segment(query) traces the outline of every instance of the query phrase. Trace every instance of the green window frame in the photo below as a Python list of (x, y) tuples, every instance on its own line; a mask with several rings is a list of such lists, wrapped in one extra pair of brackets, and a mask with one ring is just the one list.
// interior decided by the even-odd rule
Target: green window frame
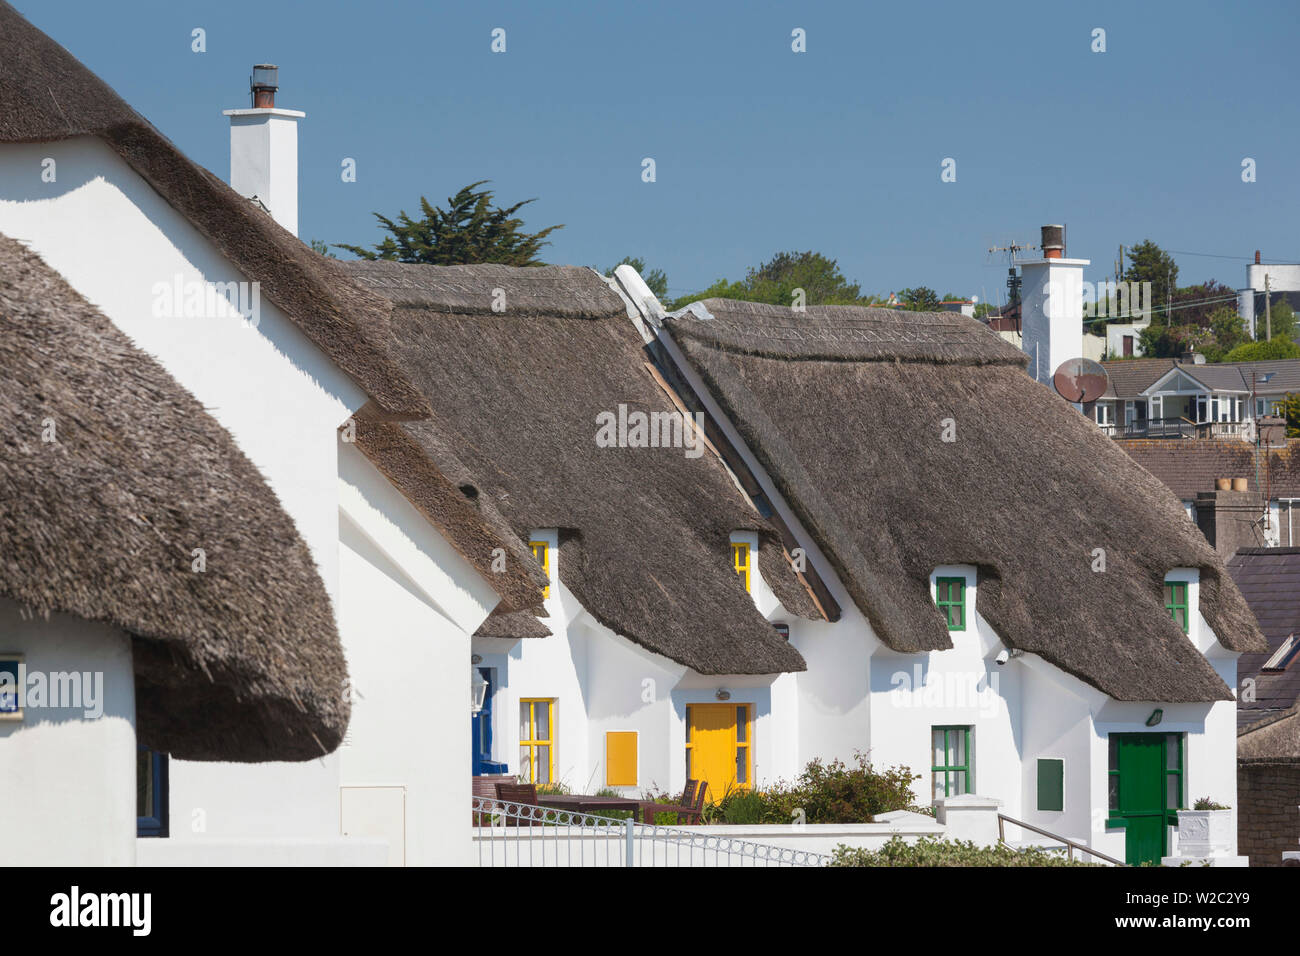
[(958, 631), (966, 629), (966, 579), (962, 577), (938, 577), (936, 581), (936, 603), (944, 616), (949, 630)]
[(1167, 580), (1164, 585), (1165, 606), (1173, 619), (1186, 634), (1189, 630), (1188, 582)]
[(932, 727), (932, 794), (934, 798), (973, 793), (973, 772), (972, 727), (968, 725), (942, 725)]
[[(1186, 735), (1181, 733), (1165, 733), (1163, 742), (1165, 789), (1164, 807), (1167, 825), (1178, 826), (1177, 810), (1184, 807), (1184, 774), (1186, 754)], [(1121, 734), (1108, 734), (1108, 811), (1118, 811), (1120, 804), (1120, 779), (1118, 763), (1118, 745)], [(1106, 827), (1121, 827), (1125, 824), (1122, 818), (1113, 818), (1106, 821)]]

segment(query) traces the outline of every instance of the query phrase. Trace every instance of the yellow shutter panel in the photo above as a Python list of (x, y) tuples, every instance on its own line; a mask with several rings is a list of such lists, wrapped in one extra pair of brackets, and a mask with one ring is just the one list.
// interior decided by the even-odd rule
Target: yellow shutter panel
[(618, 732), (606, 732), (606, 785), (612, 787), (637, 786), (637, 732), (624, 731)]

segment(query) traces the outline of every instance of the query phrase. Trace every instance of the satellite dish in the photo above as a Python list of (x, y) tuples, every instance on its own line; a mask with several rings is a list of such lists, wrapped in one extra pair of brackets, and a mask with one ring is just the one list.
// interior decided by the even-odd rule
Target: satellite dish
[(1053, 377), (1053, 384), (1057, 392), (1070, 403), (1089, 403), (1098, 400), (1106, 391), (1109, 386), (1109, 377), (1104, 367), (1098, 362), (1082, 358), (1075, 358), (1063, 362), (1056, 371)]

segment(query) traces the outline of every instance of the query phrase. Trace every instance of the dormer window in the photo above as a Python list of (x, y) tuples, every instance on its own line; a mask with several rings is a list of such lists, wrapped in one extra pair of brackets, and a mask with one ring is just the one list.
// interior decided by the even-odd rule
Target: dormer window
[(1297, 657), (1297, 652), (1300, 652), (1300, 640), (1294, 632), (1287, 638), (1277, 650), (1262, 666), (1261, 670), (1268, 672), (1277, 672), (1286, 670), (1292, 660)]
[(1187, 634), (1189, 628), (1188, 601), (1188, 582), (1166, 581), (1164, 587), (1165, 606), (1176, 624)]
[(937, 577), (936, 582), (936, 603), (943, 614), (949, 631), (961, 631), (966, 629), (966, 614), (965, 609), (966, 593), (966, 580), (961, 577)]
[(751, 564), (751, 553), (750, 544), (743, 542), (735, 542), (731, 544), (733, 555), (733, 568), (741, 579), (747, 592), (751, 592), (751, 580), (750, 576)]
[[(549, 583), (550, 578), (549, 557), (549, 548), (547, 542), (543, 541), (533, 540), (528, 543), (534, 557), (546, 575)], [(543, 590), (543, 597), (549, 599), (550, 595), (550, 588), (549, 584)]]

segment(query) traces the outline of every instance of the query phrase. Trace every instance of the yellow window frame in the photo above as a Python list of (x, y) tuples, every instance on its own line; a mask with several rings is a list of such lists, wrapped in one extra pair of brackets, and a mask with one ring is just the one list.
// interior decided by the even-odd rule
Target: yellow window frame
[(546, 575), (548, 580), (548, 583), (543, 590), (543, 598), (550, 598), (550, 586), (549, 547), (547, 542), (543, 541), (532, 540), (529, 543), (530, 550)]
[(751, 553), (750, 544), (743, 542), (733, 542), (731, 546), (733, 554), (733, 568), (742, 579), (747, 592), (751, 592)]
[[(521, 707), (528, 706), (527, 729), (526, 739), (522, 734), (519, 744), (521, 752), (527, 750), (527, 767), (522, 766), (523, 759), (521, 755), (520, 777), (523, 783), (538, 783), (537, 765), (538, 761), (538, 751), (541, 746), (547, 746), (547, 782), (555, 783), (555, 698), (520, 698)], [(540, 704), (545, 706), (549, 736), (545, 738), (537, 737), (537, 709)]]

